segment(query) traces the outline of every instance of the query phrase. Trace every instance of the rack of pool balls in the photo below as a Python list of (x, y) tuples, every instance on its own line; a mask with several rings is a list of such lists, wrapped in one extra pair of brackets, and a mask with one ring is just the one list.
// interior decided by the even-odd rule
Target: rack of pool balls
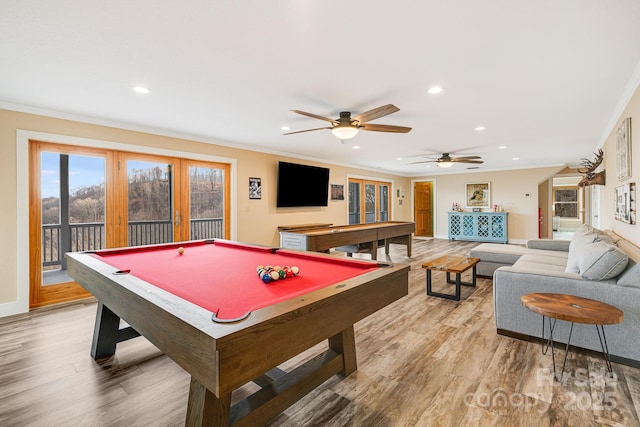
[(263, 282), (267, 283), (296, 276), (299, 274), (299, 268), (296, 266), (289, 267), (287, 266), (282, 267), (280, 266), (274, 266), (266, 265), (268, 266), (258, 265), (257, 270), (258, 275)]

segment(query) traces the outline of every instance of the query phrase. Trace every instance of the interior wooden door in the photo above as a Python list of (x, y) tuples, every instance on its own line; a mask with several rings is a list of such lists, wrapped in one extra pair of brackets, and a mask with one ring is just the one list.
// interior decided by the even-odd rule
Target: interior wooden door
[(432, 194), (432, 182), (416, 182), (414, 189), (414, 219), (416, 227), (415, 236), (433, 237), (433, 217)]

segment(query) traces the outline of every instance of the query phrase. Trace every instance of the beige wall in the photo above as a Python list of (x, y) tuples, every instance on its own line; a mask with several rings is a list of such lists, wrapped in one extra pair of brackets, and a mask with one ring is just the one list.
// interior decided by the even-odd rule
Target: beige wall
[(491, 204), (503, 205), (504, 211), (509, 212), (508, 219), (508, 236), (510, 242), (520, 243), (530, 239), (537, 238), (538, 232), (537, 214), (538, 210), (538, 185), (563, 168), (561, 167), (545, 168), (527, 169), (511, 171), (502, 171), (471, 173), (465, 173), (439, 176), (423, 177), (434, 182), (436, 212), (435, 229), (436, 237), (444, 238), (448, 236), (448, 213), (451, 209), (452, 204), (457, 202), (464, 209), (465, 183), (482, 182), (490, 182), (490, 190)]
[[(47, 117), (4, 110), (0, 110), (0, 196), (5, 208), (0, 211), (0, 234), (3, 238), (3, 244), (0, 250), (0, 270), (2, 274), (0, 285), (0, 316), (25, 311), (25, 297), (28, 302), (28, 236), (24, 234), (28, 223), (28, 208), (25, 197), (28, 192), (26, 153), (25, 144), (16, 143), (20, 135), (37, 136), (52, 142), (74, 143), (141, 152), (217, 161), (226, 161), (232, 164), (233, 199), (232, 216), (232, 238), (242, 241), (268, 245), (277, 245), (279, 241), (277, 230), (277, 225), (316, 222), (329, 222), (343, 225), (347, 220), (347, 201), (330, 201), (327, 208), (298, 208), (276, 209), (275, 191), (278, 160), (282, 160), (314, 165), (319, 163), (234, 148), (207, 142), (201, 142)], [(397, 187), (408, 187), (410, 179), (387, 174), (341, 166), (321, 164), (330, 168), (330, 183), (346, 185), (348, 176), (372, 178), (391, 182), (394, 193)], [(262, 178), (263, 196), (262, 200), (250, 200), (248, 196), (249, 176)], [(410, 203), (399, 205), (393, 196), (392, 220), (411, 220)]]
[[(615, 187), (629, 182), (640, 184), (640, 88), (638, 88), (624, 110), (607, 139), (603, 147), (605, 152), (604, 162), (606, 173), (606, 184), (602, 193), (601, 202), (601, 228), (614, 230), (619, 234), (634, 242), (636, 245), (640, 245), (640, 224), (627, 224), (614, 219), (615, 205)], [(616, 133), (619, 125), (626, 117), (631, 117), (632, 163), (632, 176), (622, 181), (617, 180), (616, 149)]]

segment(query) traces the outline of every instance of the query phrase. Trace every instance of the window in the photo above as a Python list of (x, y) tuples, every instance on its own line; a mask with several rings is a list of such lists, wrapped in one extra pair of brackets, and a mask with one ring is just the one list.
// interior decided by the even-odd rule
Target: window
[(580, 201), (579, 188), (577, 187), (572, 188), (570, 187), (554, 188), (554, 215), (564, 218), (579, 218), (580, 210)]

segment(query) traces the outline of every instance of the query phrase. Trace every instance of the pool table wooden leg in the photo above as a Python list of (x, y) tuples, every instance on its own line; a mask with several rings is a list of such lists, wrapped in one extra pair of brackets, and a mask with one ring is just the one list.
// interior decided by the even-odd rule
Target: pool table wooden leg
[(94, 332), (91, 349), (91, 356), (96, 360), (109, 357), (115, 354), (117, 342), (118, 343), (141, 335), (131, 327), (120, 328), (120, 318), (106, 306), (102, 302), (98, 302), (96, 318), (94, 328)]
[(355, 343), (355, 335), (353, 326), (351, 326), (329, 339), (329, 347), (336, 352), (343, 355), (344, 369), (339, 374), (344, 377), (346, 377), (357, 370), (356, 350)]
[(229, 426), (231, 399), (231, 393), (224, 395), (219, 398), (198, 381), (192, 377), (190, 385), (186, 420), (185, 425), (190, 427), (193, 426), (203, 427), (207, 426), (211, 427), (216, 426)]

